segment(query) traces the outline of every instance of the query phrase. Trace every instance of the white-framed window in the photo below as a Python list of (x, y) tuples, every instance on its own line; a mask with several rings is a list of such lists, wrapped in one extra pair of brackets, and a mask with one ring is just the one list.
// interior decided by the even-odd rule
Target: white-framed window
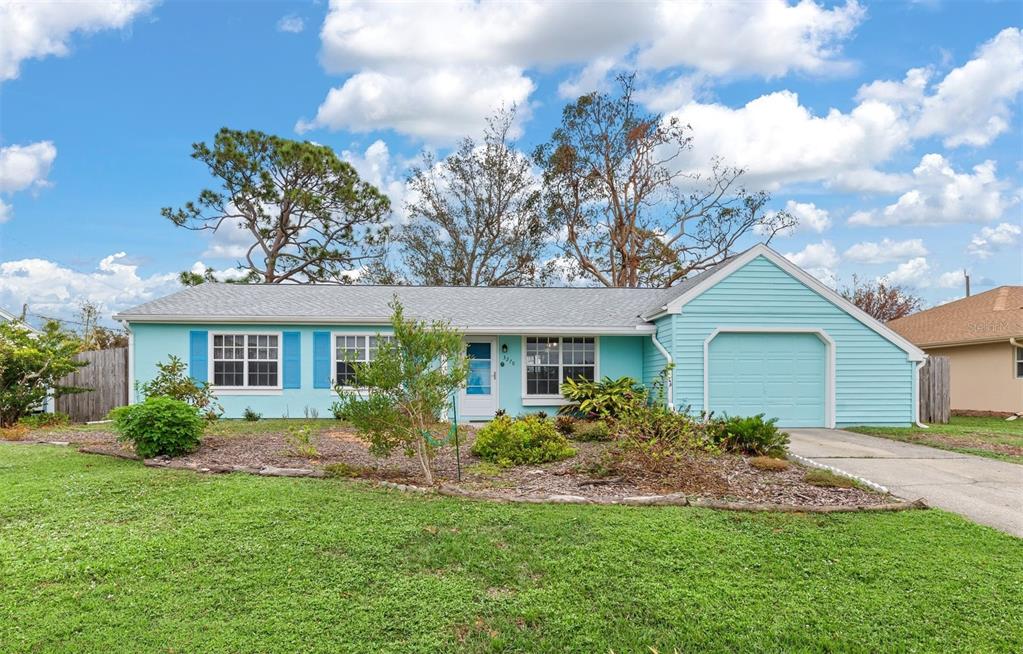
[(1016, 378), (1023, 379), (1023, 347), (1015, 347), (1015, 366)]
[(355, 363), (364, 363), (374, 360), (381, 340), (392, 340), (392, 336), (386, 335), (359, 333), (335, 333), (334, 338), (334, 382), (339, 385), (349, 387), (353, 385), (355, 378)]
[(524, 342), (523, 387), (525, 396), (560, 397), (560, 385), (569, 378), (594, 381), (598, 376), (597, 337), (526, 336)]
[(281, 360), (280, 333), (216, 333), (212, 335), (210, 364), (212, 385), (219, 388), (244, 388), (269, 389), (280, 388)]

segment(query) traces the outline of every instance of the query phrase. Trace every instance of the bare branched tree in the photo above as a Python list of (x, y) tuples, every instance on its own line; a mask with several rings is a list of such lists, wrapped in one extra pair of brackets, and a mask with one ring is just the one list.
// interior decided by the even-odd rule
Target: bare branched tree
[(561, 125), (553, 132), (550, 142), (536, 149), (533, 160), (543, 169), (546, 211), (562, 235), (560, 246), (574, 266), (576, 274), (606, 286), (669, 286), (714, 264), (733, 253), (738, 241), (754, 229), (767, 242), (779, 231), (793, 227), (796, 220), (786, 212), (766, 212), (769, 194), (763, 191), (747, 191), (739, 182), (744, 171), (715, 161), (707, 176), (684, 171), (680, 155), (692, 147), (691, 128), (675, 119), (645, 112), (633, 101), (634, 75), (621, 75), (619, 95), (591, 93), (564, 107)]
[(509, 134), (513, 126), (516, 110), (512, 109), (500, 111), (490, 118), (481, 144), (471, 138), (464, 138), (455, 151), (440, 161), (425, 152), (421, 164), (410, 171), (409, 186), (413, 200), (407, 204), (409, 223), (394, 237), (402, 258), (405, 276), (414, 283), (439, 285), (500, 286), (544, 285), (552, 275), (553, 264), (546, 260), (550, 236), (541, 213), (539, 180), (532, 173), (530, 160), (514, 148)]
[(238, 131), (225, 128), (218, 131), (212, 148), (204, 143), (194, 143), (192, 157), (206, 164), (212, 175), (220, 180), (221, 190), (204, 189), (196, 200), (179, 209), (163, 208), (162, 215), (183, 228), (214, 231), (238, 227), (248, 232), (252, 241), (240, 266), (257, 274), (260, 282), (347, 283), (352, 272), (383, 256), (381, 246), (387, 233), (388, 199), (373, 186), (361, 180), (352, 165), (340, 160), (330, 147), (285, 139), (255, 131)]
[(888, 283), (885, 279), (864, 282), (854, 275), (851, 287), (842, 288), (841, 295), (854, 304), (859, 308), (881, 322), (886, 322), (907, 316), (920, 310), (923, 305), (922, 299), (912, 294), (902, 286)]

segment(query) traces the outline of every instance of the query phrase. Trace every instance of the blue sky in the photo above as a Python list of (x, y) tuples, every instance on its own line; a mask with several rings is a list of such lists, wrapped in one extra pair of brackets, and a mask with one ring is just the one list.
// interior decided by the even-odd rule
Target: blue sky
[(233, 266), (238, 245), (228, 233), (212, 238), (176, 228), (158, 215), (162, 206), (182, 204), (211, 182), (202, 166), (189, 158), (190, 145), (227, 126), (314, 140), (334, 147), (401, 206), (406, 166), (424, 147), (443, 153), (459, 135), (479, 133), (485, 115), (501, 103), (522, 107), (520, 148), (528, 151), (548, 137), (565, 102), (576, 91), (607, 87), (616, 70), (637, 70), (643, 100), (652, 110), (678, 115), (693, 125), (696, 147), (685, 164), (698, 171), (713, 154), (746, 168), (749, 185), (771, 190), (775, 208), (788, 208), (803, 220), (801, 229), (771, 245), (831, 284), (886, 275), (936, 304), (962, 295), (959, 270), (969, 269), (976, 289), (1023, 282), (1023, 156), (1019, 98), (1023, 85), (1022, 6), (1018, 2), (812, 3), (647, 3), (631, 5), (457, 3), (446, 5), (250, 2), (153, 2), (122, 0), (95, 5), (0, 4), (0, 306), (46, 315), (71, 315), (80, 299), (92, 299), (112, 312), (176, 289), (175, 273), (201, 262), (221, 270)]

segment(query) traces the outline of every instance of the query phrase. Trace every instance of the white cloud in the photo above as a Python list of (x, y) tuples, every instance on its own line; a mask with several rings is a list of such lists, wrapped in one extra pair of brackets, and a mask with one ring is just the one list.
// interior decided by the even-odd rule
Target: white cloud
[[(705, 74), (778, 76), (790, 72), (828, 73), (849, 67), (840, 58), (840, 46), (865, 15), (856, 0), (827, 10), (811, 0), (792, 5), (782, 0), (745, 4), (706, 2), (679, 4), (670, 1), (637, 3), (573, 2), (479, 2), (460, 0), (436, 3), (385, 3), (333, 0), (321, 31), (321, 62), (328, 72), (352, 75), (343, 85), (330, 91), (313, 120), (298, 122), (299, 130), (321, 127), (364, 131), (387, 128), (429, 140), (444, 140), (471, 128), (502, 103), (526, 104), (534, 86), (525, 71), (585, 63), (585, 68), (560, 86), (561, 95), (569, 97), (601, 88), (615, 67), (651, 72), (684, 67)], [(692, 97), (691, 80), (679, 74), (663, 93), (647, 93), (649, 101)]]
[(408, 162), (394, 160), (385, 142), (378, 139), (368, 146), (363, 153), (345, 151), (341, 152), (341, 158), (351, 163), (358, 173), (361, 179), (374, 185), (390, 199), (393, 222), (401, 224), (405, 221), (405, 201), (410, 198), (411, 192), (404, 177), (404, 169)]
[(798, 221), (795, 227), (786, 231), (782, 236), (787, 236), (800, 231), (814, 232), (820, 234), (830, 228), (831, 222), (828, 210), (818, 207), (813, 203), (805, 203), (788, 200), (784, 209)]
[(239, 219), (228, 218), (222, 222), (219, 228), (214, 232), (205, 232), (209, 240), (208, 246), (201, 256), (216, 259), (224, 259), (241, 260), (245, 258), (248, 251), (254, 242), (254, 237), (247, 229), (243, 220)]
[(48, 140), (27, 145), (13, 145), (0, 148), (0, 192), (11, 193), (31, 188), (38, 188), (47, 185), (46, 178), (57, 154), (56, 146)]
[(137, 264), (125, 263), (126, 253), (119, 252), (102, 259), (94, 270), (86, 272), (78, 271), (49, 260), (33, 258), (0, 263), (0, 305), (19, 306), (27, 302), (32, 312), (47, 315), (67, 316), (73, 314), (81, 300), (87, 300), (97, 303), (107, 311), (116, 311), (178, 289), (177, 273), (155, 274), (147, 277), (139, 276)]
[(70, 42), (73, 32), (92, 33), (103, 30), (124, 28), (137, 16), (147, 11), (154, 3), (150, 0), (114, 0), (75, 2), (17, 2), (8, 0), (0, 4), (0, 23), (3, 27), (3, 37), (0, 41), (0, 81), (18, 78), (21, 63), (25, 60), (50, 56), (66, 56), (70, 51)]
[(817, 243), (808, 244), (803, 250), (795, 253), (787, 253), (783, 255), (793, 263), (802, 268), (825, 284), (834, 288), (837, 283), (836, 268), (840, 262), (840, 258), (836, 249), (830, 241), (826, 240)]
[(1023, 229), (1018, 225), (1007, 223), (1001, 223), (994, 227), (984, 227), (977, 233), (973, 235), (967, 249), (968, 253), (979, 258), (988, 258), (996, 251), (1017, 245)]
[(716, 75), (735, 74), (754, 74), (773, 78), (791, 72), (827, 73), (848, 70), (851, 65), (839, 59), (841, 42), (848, 38), (865, 15), (865, 10), (854, 0), (829, 9), (807, 0), (792, 5), (782, 0), (766, 0), (755, 3), (723, 2), (660, 2), (656, 7), (660, 29), (649, 46), (642, 49), (636, 59), (640, 69), (661, 69), (678, 66), (686, 66)]
[(428, 140), (450, 141), (464, 135), (481, 131), (485, 127), (484, 119), (501, 106), (519, 105), (521, 115), (526, 114), (526, 102), (534, 87), (534, 83), (515, 67), (463, 67), (422, 69), (410, 77), (380, 72), (365, 72), (352, 76), (340, 87), (331, 90), (312, 121), (300, 121), (295, 128), (300, 132), (319, 127), (365, 132), (390, 128)]
[(902, 263), (889, 273), (877, 278), (892, 284), (914, 288), (954, 288), (960, 285), (962, 278), (962, 273), (955, 271), (949, 271), (936, 276), (926, 257), (919, 256)]
[(997, 178), (995, 162), (988, 160), (974, 167), (972, 174), (956, 172), (942, 154), (925, 154), (913, 172), (912, 189), (901, 195), (896, 202), (878, 210), (867, 210), (854, 213), (847, 222), (853, 225), (913, 225), (982, 222), (989, 222), (1000, 218), (1007, 209), (1018, 202), (1019, 198), (1010, 194), (1006, 184)]
[[(228, 267), (223, 269), (218, 270), (214, 268), (213, 272), (215, 279), (224, 281), (241, 279), (246, 277), (250, 273), (250, 269), (234, 267)], [(200, 260), (195, 262), (190, 269), (190, 272), (201, 275), (205, 274), (206, 270), (213, 267), (207, 265)]]
[(894, 241), (885, 237), (880, 243), (874, 242), (863, 242), (855, 244), (846, 250), (843, 256), (846, 260), (858, 263), (871, 264), (885, 263), (902, 260), (913, 257), (919, 257), (929, 254), (921, 239), (910, 239), (902, 241)]
[(282, 32), (291, 33), (301, 33), (304, 29), (305, 26), (303, 18), (293, 14), (285, 15), (277, 22), (277, 30)]
[(860, 101), (873, 100), (882, 101), (903, 111), (912, 126), (912, 138), (917, 139), (940, 135), (946, 147), (968, 146), (984, 146), (1009, 129), (1010, 106), (1023, 89), (1023, 36), (1018, 28), (1008, 28), (980, 46), (972, 59), (962, 66), (952, 70), (930, 89), (934, 71), (928, 68), (911, 68), (903, 81), (876, 81), (861, 87), (857, 96)]
[(907, 128), (897, 110), (882, 102), (868, 100), (846, 113), (833, 109), (823, 116), (817, 116), (800, 104), (797, 94), (789, 91), (779, 91), (755, 99), (738, 109), (718, 104), (691, 103), (670, 114), (694, 129), (694, 146), (685, 163), (695, 170), (705, 170), (713, 157), (720, 156), (726, 163), (747, 169), (746, 184), (776, 187), (782, 182), (829, 180), (842, 171), (856, 171), (871, 167), (886, 160), (908, 142)]
[(1004, 30), (979, 48), (974, 59), (950, 72), (938, 85), (934, 94), (923, 99), (919, 117), (914, 128), (914, 136), (921, 137), (936, 135), (945, 136), (944, 143), (948, 148), (962, 145), (983, 146), (993, 141), (995, 137), (1009, 129), (1010, 110), (1009, 105), (1023, 89), (1023, 35), (1018, 27)]
[[(57, 154), (56, 148), (50, 140), (24, 145), (13, 145), (0, 148), (0, 194), (10, 195), (16, 192), (27, 190), (35, 191), (49, 185), (47, 177)], [(13, 217), (13, 207), (0, 196), (0, 224), (7, 222)]]

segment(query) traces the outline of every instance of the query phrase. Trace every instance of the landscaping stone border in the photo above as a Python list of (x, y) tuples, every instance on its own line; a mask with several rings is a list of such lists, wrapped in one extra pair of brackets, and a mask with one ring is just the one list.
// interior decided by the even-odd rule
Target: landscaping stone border
[(845, 471), (839, 468), (825, 464), (816, 461), (790, 452), (786, 455), (788, 459), (796, 462), (807, 467), (826, 470), (838, 475), (849, 478), (871, 489), (884, 494), (890, 494), (889, 488), (865, 478)]
[[(505, 503), (546, 504), (577, 504), (637, 506), (687, 506), (720, 510), (750, 512), (816, 513), (884, 512), (930, 508), (923, 500), (890, 502), (876, 505), (817, 505), (762, 503), (720, 500), (696, 497), (691, 498), (682, 493), (628, 496), (605, 498), (589, 498), (577, 495), (557, 494), (542, 496), (510, 496), (495, 492), (467, 490), (451, 484), (442, 484), (434, 488), (379, 480), (374, 483), (380, 487), (408, 493), (428, 494)], [(321, 470), (309, 468), (286, 468), (270, 466), (257, 467), (233, 465), (206, 465), (178, 462), (165, 456), (140, 460), (147, 467), (189, 470), (200, 473), (217, 474), (237, 472), (264, 476), (325, 478), (326, 474)], [(883, 493), (888, 493), (884, 487), (801, 457), (790, 455), (801, 463), (822, 468), (856, 479)], [(79, 452), (111, 456), (140, 461), (138, 456), (125, 452), (113, 452), (99, 448), (81, 447)]]

